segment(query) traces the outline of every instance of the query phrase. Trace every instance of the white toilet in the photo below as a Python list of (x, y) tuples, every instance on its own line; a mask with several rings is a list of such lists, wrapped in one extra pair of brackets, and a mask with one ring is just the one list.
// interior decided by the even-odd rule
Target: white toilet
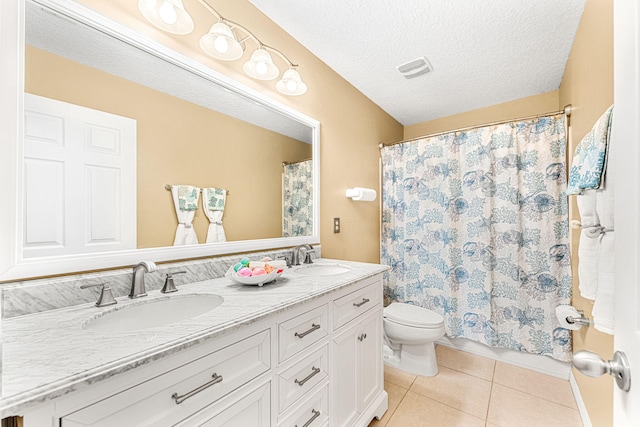
[(425, 376), (434, 376), (439, 372), (436, 358), (434, 342), (444, 335), (444, 320), (442, 316), (430, 310), (414, 305), (402, 303), (393, 303), (383, 309), (383, 318), (384, 344), (383, 355), (385, 364), (392, 366), (407, 372)]

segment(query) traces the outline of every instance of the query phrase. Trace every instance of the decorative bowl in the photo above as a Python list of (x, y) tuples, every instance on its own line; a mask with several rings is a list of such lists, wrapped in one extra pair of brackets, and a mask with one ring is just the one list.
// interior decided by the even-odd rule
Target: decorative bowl
[[(280, 275), (282, 274), (283, 270), (279, 269), (278, 270), (274, 270), (270, 273), (262, 275), (252, 276), (247, 277), (239, 276), (234, 270), (232, 265), (226, 273), (225, 277), (229, 278), (236, 283), (246, 285), (254, 285), (261, 286), (266, 283), (270, 282), (274, 280)], [(277, 273), (280, 272), (280, 274)]]

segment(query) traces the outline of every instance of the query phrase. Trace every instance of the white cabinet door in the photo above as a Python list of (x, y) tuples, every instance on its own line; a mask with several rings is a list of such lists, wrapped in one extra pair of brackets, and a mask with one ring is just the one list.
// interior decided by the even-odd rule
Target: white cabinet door
[(375, 308), (341, 333), (332, 340), (333, 356), (333, 374), (332, 381), (333, 409), (333, 425), (340, 426), (350, 426), (371, 401), (382, 389), (382, 385), (381, 312), (380, 308)]
[(381, 325), (382, 319), (380, 310), (374, 310), (374, 312), (360, 323), (359, 329), (360, 333), (357, 337), (358, 341), (357, 350), (357, 364), (359, 380), (358, 389), (358, 412), (362, 412), (365, 408), (378, 393), (382, 388), (382, 370)]
[(333, 366), (331, 383), (332, 391), (332, 425), (337, 426), (351, 426), (358, 415), (358, 408), (356, 391), (357, 387), (358, 368), (357, 363), (357, 352), (358, 342), (356, 337), (359, 332), (360, 325), (356, 323), (352, 326), (348, 328), (332, 340), (332, 350)]

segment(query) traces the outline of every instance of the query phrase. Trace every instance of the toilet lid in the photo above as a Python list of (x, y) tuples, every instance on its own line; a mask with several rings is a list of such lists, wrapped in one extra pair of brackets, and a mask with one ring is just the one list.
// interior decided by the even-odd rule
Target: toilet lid
[(438, 327), (444, 324), (444, 318), (439, 314), (428, 309), (410, 304), (400, 303), (392, 303), (384, 309), (383, 316), (387, 319), (400, 324), (417, 327)]

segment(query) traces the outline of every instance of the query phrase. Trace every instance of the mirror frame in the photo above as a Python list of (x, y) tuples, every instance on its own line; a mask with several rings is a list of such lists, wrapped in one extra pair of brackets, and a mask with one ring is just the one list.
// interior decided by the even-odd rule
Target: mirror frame
[(40, 5), (75, 20), (83, 23), (185, 69), (238, 94), (310, 127), (312, 132), (313, 185), (313, 235), (307, 236), (236, 241), (220, 243), (138, 249), (132, 250), (35, 258), (22, 258), (23, 225), (22, 216), (22, 156), (24, 116), (23, 110), (24, 86), (25, 0), (1, 0), (0, 5), (0, 26), (2, 33), (0, 40), (0, 55), (4, 63), (0, 70), (0, 93), (8, 95), (0, 98), (0, 146), (2, 150), (0, 157), (0, 181), (4, 187), (3, 201), (0, 205), (0, 282), (128, 266), (143, 260), (159, 262), (213, 256), (319, 243), (320, 183), (319, 179), (320, 163), (320, 123), (313, 119), (239, 82), (135, 32), (84, 6), (69, 0), (32, 0)]

